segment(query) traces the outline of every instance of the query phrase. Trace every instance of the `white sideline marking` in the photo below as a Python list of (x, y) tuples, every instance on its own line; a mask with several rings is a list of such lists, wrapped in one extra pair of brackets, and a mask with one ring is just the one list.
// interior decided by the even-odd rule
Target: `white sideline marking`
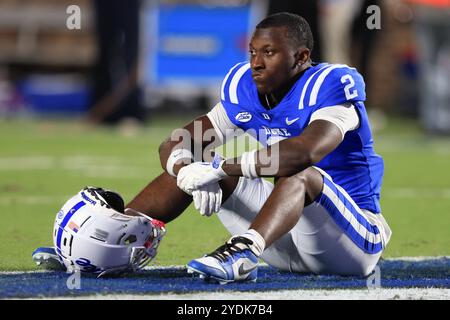
[[(433, 199), (450, 199), (450, 189), (434, 189), (408, 188), (387, 188), (382, 191), (382, 198), (409, 199), (426, 198)], [(17, 203), (31, 205), (41, 205), (64, 202), (71, 197), (70, 195), (62, 196), (25, 195), (13, 195), (0, 195), (0, 206), (12, 205)], [(115, 171), (102, 171), (88, 170), (83, 172), (86, 177), (99, 177), (106, 178), (106, 177), (123, 179), (124, 177), (132, 179), (142, 177), (142, 172), (138, 170), (129, 174), (128, 172), (124, 175), (119, 174)]]
[(46, 169), (51, 168), (54, 164), (56, 158), (47, 156), (32, 156), (28, 157), (0, 157), (0, 170), (20, 170), (41, 169)]
[(53, 271), (43, 270), (35, 270), (33, 271), (4, 271), (0, 272), (0, 275), (11, 275), (27, 273), (28, 274), (32, 274), (36, 273), (36, 274), (52, 272)]
[(411, 257), (405, 256), (407, 257), (403, 257), (387, 258), (383, 260), (386, 261), (396, 261), (400, 260), (409, 261), (416, 261), (414, 262), (429, 260), (441, 259), (443, 258), (450, 259), (450, 256), (409, 256)]
[(25, 299), (23, 300), (34, 300), (38, 299), (53, 300), (153, 300), (450, 300), (450, 289), (428, 288), (381, 288), (377, 289), (356, 289), (320, 290), (316, 289), (302, 290), (288, 290), (270, 291), (248, 292), (233, 291), (219, 292), (206, 292), (186, 294), (176, 294), (172, 293), (168, 294), (146, 295), (132, 295), (122, 294), (102, 295), (59, 297), (40, 297)]
[[(408, 261), (414, 261), (419, 262), (417, 261), (433, 260), (445, 258), (450, 259), (450, 256), (407, 256), (405, 257), (401, 257), (387, 258), (382, 261), (397, 261), (401, 260)], [(142, 270), (170, 270), (168, 269), (175, 270), (182, 270), (186, 269), (186, 265), (171, 265), (165, 266), (151, 265), (146, 267)], [(37, 273), (54, 272), (52, 271), (37, 269), (39, 270), (27, 271), (0, 271), (0, 275), (16, 274), (29, 273)], [(267, 267), (268, 265), (261, 261), (258, 265), (261, 267)]]
[(145, 163), (129, 165), (125, 163), (124, 159), (118, 157), (100, 156), (65, 156), (61, 157), (51, 156), (37, 156), (23, 157), (20, 156), (16, 157), (0, 157), (0, 171), (20, 171), (53, 170), (55, 169), (73, 171), (86, 177), (127, 178), (133, 179), (142, 177), (142, 172), (148, 168)]
[[(167, 270), (169, 269), (182, 270), (187, 268), (183, 265), (176, 265), (162, 266), (158, 266), (152, 265), (154, 266), (148, 266), (143, 269), (146, 270)], [(39, 270), (27, 271), (0, 271), (0, 275), (7, 275), (12, 274), (12, 275), (16, 274), (31, 273), (29, 274), (36, 273), (41, 273), (54, 272), (52, 271), (45, 270), (41, 269), (37, 269)], [(266, 264), (259, 264), (262, 266), (266, 266)]]
[[(377, 288), (375, 289), (316, 289), (280, 290), (249, 292), (230, 291), (216, 292), (206, 292), (182, 294), (169, 293), (165, 294), (142, 294), (138, 295), (122, 294), (118, 294), (62, 297), (35, 297), (19, 300), (34, 300), (38, 299), (53, 300), (71, 300), (75, 299), (80, 300), (127, 300), (319, 300), (415, 300), (419, 299), (428, 300), (450, 300), (450, 289), (432, 288)], [(419, 261), (444, 258), (450, 258), (449, 256), (420, 256), (418, 257), (400, 257), (385, 259), (386, 260), (392, 260)], [(182, 270), (186, 267), (182, 265), (173, 265), (171, 266), (150, 266), (145, 268), (145, 270), (155, 270), (173, 269)], [(50, 271), (40, 270), (35, 271), (14, 271), (0, 272), (0, 275), (10, 275), (26, 273), (44, 273)], [(8, 300), (15, 300), (19, 298), (5, 299)], [(260, 266), (265, 266), (265, 263), (261, 263)]]
[[(417, 262), (420, 261), (440, 259), (445, 258), (450, 259), (450, 256), (409, 256), (404, 257), (396, 257), (383, 259), (383, 261), (397, 261), (401, 260), (404, 261), (413, 261)], [(186, 265), (177, 265), (161, 266), (154, 265), (150, 266), (146, 266), (143, 270), (165, 270), (170, 269), (181, 270), (186, 269)], [(0, 275), (7, 274), (35, 273), (40, 273), (51, 272), (53, 271), (41, 270), (34, 270), (32, 271), (0, 271)], [(265, 263), (259, 263), (260, 267), (269, 266)]]
[(426, 198), (435, 199), (439, 198), (444, 199), (450, 199), (450, 188), (383, 188), (382, 191), (382, 197), (391, 198), (408, 198), (406, 199), (415, 198)]
[(381, 154), (384, 152), (391, 152), (395, 153), (404, 152), (411, 152), (422, 151), (425, 147), (427, 151), (437, 155), (450, 155), (450, 144), (448, 140), (437, 139), (425, 140), (420, 140), (416, 141), (401, 137), (387, 136), (380, 136), (382, 135), (375, 137), (375, 149), (377, 153)]
[(22, 196), (16, 195), (18, 196), (12, 195), (14, 196), (9, 196), (0, 196), (0, 206), (15, 205), (19, 204), (32, 205), (41, 205), (63, 203), (72, 196)]

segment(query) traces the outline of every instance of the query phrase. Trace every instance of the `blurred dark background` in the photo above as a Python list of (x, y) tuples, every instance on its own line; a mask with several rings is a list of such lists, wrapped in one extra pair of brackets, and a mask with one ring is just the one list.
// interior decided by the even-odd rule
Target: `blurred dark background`
[[(0, 0), (0, 117), (71, 117), (102, 125), (116, 125), (125, 122), (141, 125), (147, 123), (158, 113), (176, 114), (205, 112), (219, 100), (221, 81), (229, 68), (236, 63), (247, 59), (247, 42), (256, 23), (268, 14), (280, 11), (291, 11), (302, 15), (310, 22), (315, 38), (314, 60), (335, 63), (344, 63), (358, 68), (365, 78), (368, 100), (366, 104), (374, 126), (382, 126), (384, 117), (393, 115), (421, 120), (423, 130), (433, 133), (450, 132), (449, 80), (450, 76), (449, 9), (448, 1), (331, 0), (311, 1), (253, 1), (225, 0), (221, 1), (81, 0)], [(67, 20), (74, 17), (66, 11), (71, 4), (80, 8), (80, 29), (68, 29)], [(380, 28), (369, 29), (367, 22), (377, 13), (369, 8), (379, 9)]]

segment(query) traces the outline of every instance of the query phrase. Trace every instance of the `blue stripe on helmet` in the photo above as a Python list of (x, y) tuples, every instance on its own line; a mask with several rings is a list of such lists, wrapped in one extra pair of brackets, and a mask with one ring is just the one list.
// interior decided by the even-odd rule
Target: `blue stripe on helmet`
[(86, 204), (84, 201), (80, 201), (71, 208), (64, 218), (60, 225), (58, 229), (56, 244), (57, 253), (61, 256), (61, 240), (63, 231), (65, 227), (68, 223), (69, 221), (78, 210)]

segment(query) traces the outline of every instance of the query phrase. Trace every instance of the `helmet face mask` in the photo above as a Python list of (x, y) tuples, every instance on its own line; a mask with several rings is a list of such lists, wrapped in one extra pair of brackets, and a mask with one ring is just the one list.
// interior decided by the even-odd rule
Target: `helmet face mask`
[(123, 214), (123, 201), (119, 194), (100, 188), (86, 187), (66, 202), (56, 216), (53, 235), (54, 244), (58, 254), (68, 271), (78, 270), (99, 275), (113, 274), (139, 270), (149, 263), (154, 256), (149, 248), (149, 244), (152, 240), (153, 228), (150, 218), (143, 215), (129, 216)]

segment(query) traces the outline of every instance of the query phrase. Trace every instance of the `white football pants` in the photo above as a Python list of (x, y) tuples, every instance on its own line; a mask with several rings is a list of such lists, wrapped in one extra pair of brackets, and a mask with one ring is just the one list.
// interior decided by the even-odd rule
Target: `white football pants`
[[(324, 178), (324, 188), (317, 201), (304, 208), (303, 213), (298, 222), (289, 232), (265, 249), (261, 257), (264, 262), (271, 266), (285, 271), (321, 274), (357, 275), (368, 276), (376, 265), (391, 235), (391, 230), (381, 214), (374, 214), (366, 210), (361, 210), (343, 189), (332, 182), (331, 178), (324, 172), (318, 168)], [(222, 206), (218, 216), (225, 227), (232, 235), (238, 235), (246, 232), (274, 188), (273, 184), (263, 179), (256, 179), (252, 180), (241, 177), (235, 191)]]

